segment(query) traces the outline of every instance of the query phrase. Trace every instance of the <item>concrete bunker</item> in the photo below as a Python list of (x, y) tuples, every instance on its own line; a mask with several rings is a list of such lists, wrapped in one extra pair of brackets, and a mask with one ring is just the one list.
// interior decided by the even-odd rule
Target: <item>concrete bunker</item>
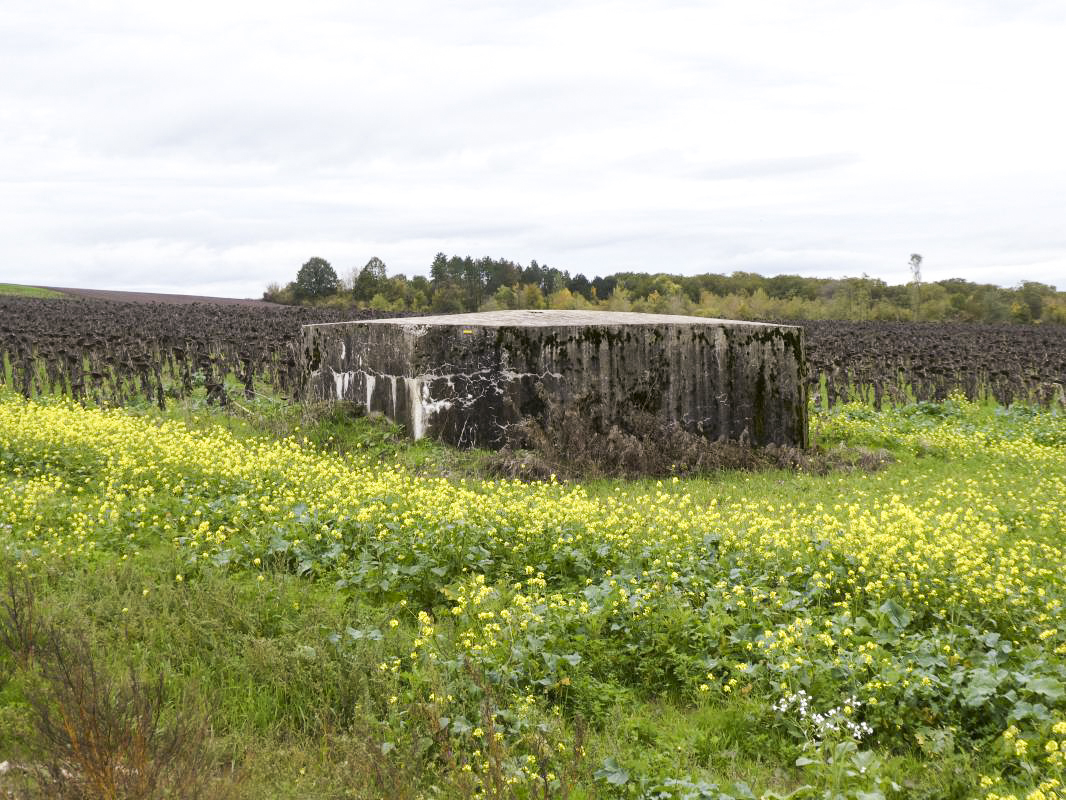
[(711, 439), (747, 439), (756, 445), (776, 444), (802, 446), (807, 444), (807, 403), (802, 329), (798, 327), (682, 316), (592, 311), (537, 311), (527, 310), (400, 318), (302, 326), (302, 345), (307, 393), (316, 398), (355, 401), (404, 425), (413, 439), (430, 436), (459, 447), (498, 448), (504, 444), (508, 427), (528, 416), (543, 419), (547, 403), (578, 404), (581, 411), (610, 425), (638, 407)]

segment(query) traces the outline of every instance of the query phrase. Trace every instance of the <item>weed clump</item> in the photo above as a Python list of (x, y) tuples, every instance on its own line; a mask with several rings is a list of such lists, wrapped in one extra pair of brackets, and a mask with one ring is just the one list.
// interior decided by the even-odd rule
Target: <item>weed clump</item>
[(567, 479), (687, 476), (730, 470), (786, 469), (822, 474), (835, 470), (859, 469), (874, 472), (893, 460), (886, 450), (839, 447), (827, 450), (770, 444), (764, 447), (754, 447), (743, 437), (739, 442), (722, 438), (712, 440), (687, 430), (680, 424), (645, 411), (633, 411), (618, 423), (604, 425), (588, 419), (575, 408), (563, 408), (558, 404), (550, 404), (543, 421), (529, 417), (510, 429), (506, 445), (487, 461), (487, 469), (494, 476), (527, 480), (547, 480), (553, 475)]
[(222, 798), (230, 796), (237, 783), (219, 775), (205, 746), (209, 730), (208, 720), (190, 700), (173, 709), (161, 675), (145, 677), (131, 667), (122, 678), (110, 671), (94, 651), (85, 633), (70, 631), (54, 622), (41, 618), (31, 582), (9, 575), (0, 600), (0, 663), (4, 662), (6, 676), (17, 680), (29, 717), (21, 734), (24, 763), (8, 770), (17, 773), (22, 783), (20, 797), (68, 800), (124, 800)]

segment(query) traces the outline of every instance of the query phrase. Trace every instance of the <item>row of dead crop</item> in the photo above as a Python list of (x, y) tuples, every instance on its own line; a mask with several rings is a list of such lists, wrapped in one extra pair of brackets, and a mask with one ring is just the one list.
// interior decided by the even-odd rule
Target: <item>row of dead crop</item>
[(247, 395), (259, 388), (290, 395), (300, 382), (298, 334), (301, 323), (343, 319), (349, 315), (287, 306), (277, 308), (196, 303), (186, 305), (115, 302), (91, 299), (49, 299), (2, 297), (0, 305), (0, 380), (26, 396), (59, 393), (105, 405), (121, 405), (148, 397), (164, 408), (167, 398), (184, 397), (202, 387), (209, 402), (225, 404), (236, 382)]
[(899, 403), (914, 400), (941, 401), (954, 392), (961, 392), (972, 400), (992, 399), (1004, 406), (1016, 401), (1046, 404), (1061, 402), (1066, 376), (1066, 327), (1051, 325), (1031, 326), (951, 323), (804, 321), (810, 387), (816, 397), (831, 405), (861, 396), (879, 406), (885, 402)]
[[(209, 401), (225, 404), (234, 386), (248, 395), (258, 387), (289, 397), (300, 397), (306, 375), (300, 360), (299, 333), (301, 325), (382, 316), (379, 312), (196, 303), (185, 305), (0, 296), (0, 380), (27, 396), (56, 392), (105, 405), (120, 405), (149, 397), (163, 408), (168, 400), (203, 388)], [(1047, 403), (1060, 399), (1066, 379), (1066, 327), (979, 324), (804, 321), (809, 386), (818, 401), (832, 405), (860, 396), (877, 404), (915, 400), (941, 400), (958, 390), (971, 399), (990, 398), (1004, 405), (1019, 400)]]

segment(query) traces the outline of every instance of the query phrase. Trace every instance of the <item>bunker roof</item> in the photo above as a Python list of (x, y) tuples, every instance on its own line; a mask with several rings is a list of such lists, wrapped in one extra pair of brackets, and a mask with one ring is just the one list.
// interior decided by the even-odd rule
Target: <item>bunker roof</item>
[[(653, 325), (692, 325), (788, 327), (774, 324), (720, 319), (692, 316), (605, 311), (570, 310), (503, 310), (497, 311), (414, 317), (403, 317), (358, 321), (358, 323), (389, 325), (404, 327), (412, 326), (522, 327), (558, 327), (595, 325), (602, 326)], [(341, 322), (322, 325), (347, 325), (352, 323)]]

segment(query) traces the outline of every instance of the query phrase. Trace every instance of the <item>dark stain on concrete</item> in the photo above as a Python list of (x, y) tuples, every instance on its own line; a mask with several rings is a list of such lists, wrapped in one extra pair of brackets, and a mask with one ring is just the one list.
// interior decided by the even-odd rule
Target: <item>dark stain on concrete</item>
[(414, 437), (429, 435), (458, 446), (500, 447), (510, 426), (525, 416), (544, 417), (546, 400), (576, 404), (592, 423), (608, 425), (635, 410), (651, 411), (709, 438), (748, 439), (755, 444), (807, 445), (806, 369), (801, 328), (689, 317), (603, 312), (515, 311), (304, 326), (303, 353), (308, 392), (314, 396), (357, 401), (405, 425)]

